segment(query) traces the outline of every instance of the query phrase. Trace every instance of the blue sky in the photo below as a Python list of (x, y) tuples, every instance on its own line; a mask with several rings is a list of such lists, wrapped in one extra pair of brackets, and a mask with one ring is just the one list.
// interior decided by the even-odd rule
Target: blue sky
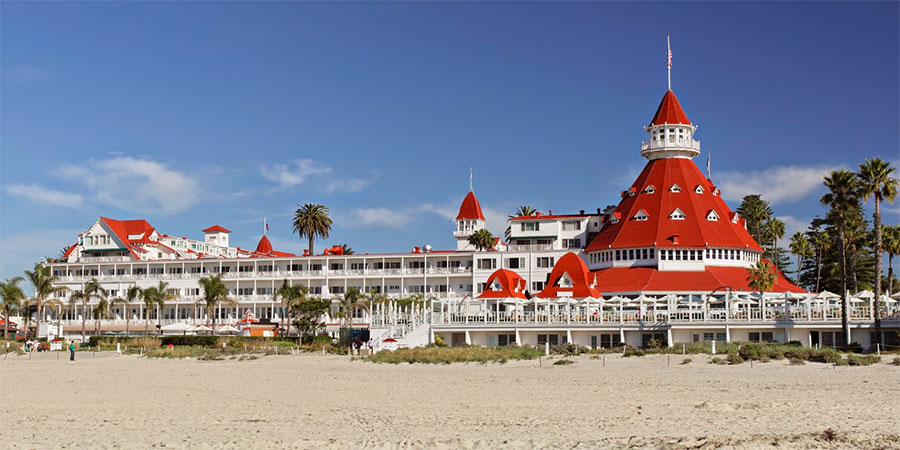
[[(146, 218), (163, 233), (199, 238), (204, 227), (218, 223), (233, 230), (232, 243), (254, 249), (267, 215), (275, 248), (299, 253), (306, 244), (290, 233), (290, 215), (298, 203), (316, 202), (328, 205), (336, 222), (331, 238), (317, 246), (346, 243), (360, 252), (406, 251), (417, 245), (453, 248), (451, 218), (468, 189), (468, 168), (474, 166), (475, 188), (494, 232), (502, 232), (504, 216), (523, 203), (563, 213), (612, 205), (646, 163), (638, 154), (643, 132), (666, 88), (665, 35), (671, 32), (674, 57), (673, 88), (690, 118), (700, 126), (697, 136), (712, 155), (713, 178), (734, 206), (745, 193), (763, 193), (793, 232), (821, 212), (821, 175), (833, 167), (854, 167), (867, 156), (900, 160), (900, 54), (896, 2), (755, 3), (300, 3), (177, 2), (3, 3), (0, 26), (0, 277), (13, 276), (42, 256), (55, 255), (100, 215), (121, 219)], [(897, 222), (900, 210), (895, 204), (886, 211), (886, 222)]]

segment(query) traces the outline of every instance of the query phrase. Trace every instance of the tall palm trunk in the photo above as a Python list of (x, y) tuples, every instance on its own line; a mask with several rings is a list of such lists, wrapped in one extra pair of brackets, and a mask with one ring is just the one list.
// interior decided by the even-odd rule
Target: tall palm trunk
[[(39, 334), (40, 327), (41, 321), (41, 307), (42, 305), (40, 299), (38, 299), (37, 304), (36, 312), (36, 316), (35, 339), (37, 339)], [(27, 337), (28, 329), (26, 326), (26, 339)]]
[(4, 339), (9, 339), (9, 324), (10, 310), (8, 305), (4, 307), (5, 311), (4, 322)]
[(818, 247), (816, 257), (816, 278), (815, 291), (816, 293), (820, 292), (821, 271), (822, 265), (821, 259), (822, 253), (821, 247)]
[(848, 315), (847, 282), (846, 261), (844, 235), (844, 219), (840, 216), (838, 223), (839, 251), (839, 259), (841, 290), (841, 317), (842, 331), (844, 335), (844, 344), (849, 345), (851, 341), (850, 334)]
[(856, 270), (857, 252), (850, 251), (847, 257), (848, 270), (850, 277), (850, 287), (854, 293), (859, 293), (857, 272)]
[(313, 256), (314, 254), (313, 246), (314, 244), (314, 237), (311, 233), (308, 239), (308, 242), (309, 256)]
[(876, 336), (875, 343), (880, 346), (882, 345), (882, 329), (880, 309), (881, 283), (882, 249), (882, 232), (879, 195), (874, 195), (875, 205), (874, 221), (875, 241), (875, 290), (874, 288), (875, 297), (873, 302), (875, 331)]
[(887, 289), (886, 294), (890, 297), (892, 294), (892, 288), (893, 272), (892, 261), (894, 254), (889, 252), (888, 278)]
[(85, 342), (86, 338), (86, 317), (87, 301), (85, 301), (82, 305), (82, 343)]
[(158, 305), (157, 304), (156, 313), (157, 311), (158, 329), (161, 335), (161, 311)]
[(145, 336), (149, 336), (149, 308), (145, 306), (144, 312), (145, 326)]
[(126, 331), (126, 336), (127, 338), (129, 334), (130, 316), (130, 306), (126, 304), (124, 308), (124, 312), (126, 320), (126, 328), (125, 333)]

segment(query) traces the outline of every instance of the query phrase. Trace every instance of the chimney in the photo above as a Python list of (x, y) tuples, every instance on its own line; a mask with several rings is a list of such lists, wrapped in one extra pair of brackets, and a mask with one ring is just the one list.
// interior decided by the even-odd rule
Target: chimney
[(552, 210), (548, 210), (548, 215), (552, 216), (553, 214), (552, 215)]
[(413, 252), (411, 253), (420, 253), (420, 248), (419, 246), (415, 246)]
[(585, 214), (585, 210), (579, 210), (579, 214), (582, 215), (584, 215)]

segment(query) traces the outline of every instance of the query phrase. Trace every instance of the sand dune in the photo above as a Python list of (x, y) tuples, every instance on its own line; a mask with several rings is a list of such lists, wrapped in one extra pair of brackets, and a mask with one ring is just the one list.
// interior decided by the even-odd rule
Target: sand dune
[[(606, 364), (583, 356), (567, 367), (527, 362), (435, 366), (381, 365), (322, 355), (274, 356), (248, 361), (153, 360), (107, 354), (92, 359), (84, 353), (75, 363), (40, 354), (31, 361), (21, 357), (0, 358), (0, 394), (3, 400), (1, 439), (8, 448), (357, 448), (384, 449), (441, 448), (742, 448), (900, 448), (900, 368), (884, 364), (868, 367), (833, 367), (821, 364), (790, 366), (783, 362), (723, 367), (706, 363), (706, 357), (694, 357), (691, 365), (680, 365), (681, 357), (672, 357), (668, 368), (665, 355), (636, 358), (607, 357)], [(830, 427), (835, 433), (830, 439), (822, 433)]]

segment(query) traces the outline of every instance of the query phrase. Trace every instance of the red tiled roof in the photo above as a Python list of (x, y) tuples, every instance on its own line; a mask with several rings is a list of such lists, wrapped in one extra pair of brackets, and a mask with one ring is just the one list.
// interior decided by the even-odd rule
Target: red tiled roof
[[(518, 298), (525, 299), (526, 280), (515, 272), (501, 268), (492, 273), (486, 282), (484, 291), (477, 298)], [(496, 279), (502, 287), (499, 291), (495, 291), (489, 288)]]
[[(582, 259), (572, 251), (562, 256), (555, 264), (548, 281), (546, 288), (535, 296), (542, 298), (555, 298), (560, 297), (560, 293), (570, 293), (570, 296), (576, 298), (588, 298), (586, 297), (598, 298), (602, 297), (601, 291), (591, 286), (595, 278), (593, 273), (590, 272)], [(572, 283), (572, 287), (560, 287), (559, 283), (562, 277), (567, 274)]]
[[(132, 242), (153, 242), (146, 238), (156, 230), (147, 221), (142, 219), (134, 220), (126, 220), (122, 221), (103, 217), (99, 218), (107, 225), (132, 254), (135, 258), (140, 259), (137, 255), (134, 250), (147, 251), (133, 245)], [(141, 240), (129, 240), (128, 235), (143, 235)]]
[(526, 220), (550, 220), (554, 219), (575, 218), (583, 218), (590, 217), (590, 214), (571, 214), (567, 215), (543, 215), (521, 216), (516, 217), (507, 219), (511, 221)]
[(219, 225), (216, 225), (212, 226), (202, 230), (205, 233), (218, 232), (231, 233), (231, 231)]
[[(617, 267), (604, 269), (594, 272), (598, 286), (606, 293), (658, 292), (709, 292), (724, 286), (729, 286), (733, 290), (738, 290), (748, 292), (755, 292), (747, 283), (747, 269), (739, 267), (716, 267), (712, 266), (703, 271), (660, 271), (653, 267)], [(804, 293), (808, 292), (791, 283), (779, 272), (776, 282), (771, 292), (781, 292)]]
[(668, 124), (686, 124), (690, 125), (691, 123), (681, 106), (677, 98), (672, 90), (667, 90), (653, 118), (649, 125)]
[[(272, 246), (270, 241), (266, 235), (263, 235), (259, 242), (257, 247), (255, 253), (265, 256), (284, 257), (292, 257), (296, 256), (295, 254), (283, 252), (275, 251)], [(244, 250), (238, 249), (240, 251)]]
[(470, 191), (464, 199), (460, 207), (459, 212), (456, 218), (457, 220), (466, 219), (472, 220), (476, 219), (481, 220), (485, 220), (480, 204), (472, 191)]
[[(692, 160), (681, 158), (663, 158), (649, 161), (633, 185), (638, 193), (624, 197), (614, 211), (614, 215), (620, 219), (617, 223), (607, 223), (586, 249), (587, 252), (619, 248), (650, 247), (676, 247), (693, 248), (718, 247), (745, 248), (761, 251), (761, 247), (756, 243), (744, 227), (744, 219), (738, 219), (736, 224), (727, 218), (735, 217), (720, 195), (714, 195), (715, 187), (702, 174)], [(685, 214), (684, 220), (672, 220), (669, 215), (678, 208)], [(715, 210), (720, 218), (716, 221), (706, 220), (709, 210)], [(642, 209), (647, 215), (647, 220), (635, 220), (634, 216)], [(704, 193), (697, 193), (686, 186), (704, 186)], [(647, 185), (653, 185), (656, 191), (652, 194), (643, 192)], [(683, 187), (680, 192), (670, 192), (673, 184)]]

